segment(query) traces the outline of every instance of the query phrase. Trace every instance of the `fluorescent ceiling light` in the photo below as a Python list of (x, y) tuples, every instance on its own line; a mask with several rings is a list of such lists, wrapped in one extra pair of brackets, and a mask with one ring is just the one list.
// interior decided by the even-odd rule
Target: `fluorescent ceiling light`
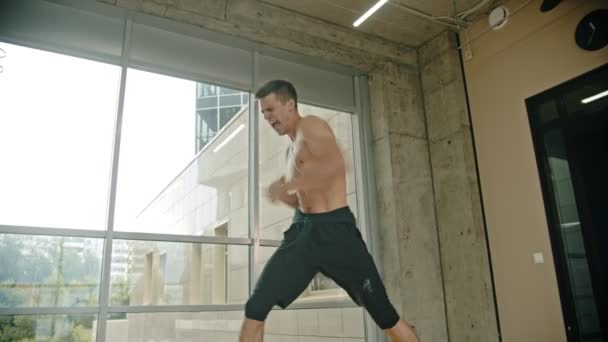
[(244, 126), (246, 125), (242, 124), (237, 128), (224, 140), (214, 149), (213, 148), (213, 153), (215, 153), (217, 152), (224, 146), (229, 142), (241, 131), (246, 127)]
[(594, 101), (606, 96), (608, 96), (608, 90), (603, 92), (602, 92), (587, 98), (583, 99), (581, 102), (584, 104), (586, 104)]
[(355, 27), (357, 27), (370, 16), (377, 11), (380, 7), (384, 5), (389, 0), (380, 0), (371, 8), (364, 14), (352, 24)]

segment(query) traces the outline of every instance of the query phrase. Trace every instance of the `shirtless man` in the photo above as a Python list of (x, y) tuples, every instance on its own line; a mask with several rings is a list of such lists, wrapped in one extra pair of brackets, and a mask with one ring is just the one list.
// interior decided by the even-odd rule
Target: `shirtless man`
[(283, 242), (267, 263), (245, 308), (245, 319), (242, 325), (239, 342), (263, 342), (265, 319), (274, 305), (285, 308), (304, 291), (317, 272), (321, 272), (341, 286), (358, 305), (363, 305), (378, 325), (395, 342), (419, 342), (412, 328), (400, 318), (388, 299), (381, 278), (356, 226), (354, 217), (347, 204), (346, 196), (345, 163), (331, 128), (323, 119), (313, 116), (302, 117), (298, 112), (296, 91), (292, 84), (286, 81), (277, 80), (269, 82), (257, 91), (256, 96), (265, 119), (278, 135), (287, 135), (292, 141), (289, 152), (287, 174), (272, 183), (269, 187), (266, 194), (272, 202), (281, 202), (295, 209), (293, 222), (285, 233)]

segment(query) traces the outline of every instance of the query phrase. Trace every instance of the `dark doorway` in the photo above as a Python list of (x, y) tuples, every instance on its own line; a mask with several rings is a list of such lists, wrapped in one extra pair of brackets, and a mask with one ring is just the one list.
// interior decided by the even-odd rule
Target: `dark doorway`
[(549, 227), (565, 323), (569, 342), (608, 342), (608, 154), (608, 64), (526, 100)]

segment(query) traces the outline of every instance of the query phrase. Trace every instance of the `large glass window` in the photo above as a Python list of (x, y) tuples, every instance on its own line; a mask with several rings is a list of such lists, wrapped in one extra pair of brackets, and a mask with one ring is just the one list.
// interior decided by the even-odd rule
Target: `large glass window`
[(102, 240), (70, 237), (17, 235), (9, 234), (0, 234), (0, 307), (70, 307), (93, 306), (98, 304), (102, 251)]
[[(196, 108), (197, 96), (205, 86), (214, 90), (203, 90), (203, 94), (217, 92), (224, 88), (132, 69), (128, 69), (120, 153), (116, 206), (115, 230), (120, 231), (207, 236), (248, 237), (246, 217), (247, 204), (248, 146), (247, 135), (248, 105), (234, 106), (230, 117), (219, 116), (221, 108), (206, 109), (211, 114), (202, 116)], [(200, 141), (201, 133), (209, 138), (202, 147)], [(221, 232), (217, 229), (224, 224), (227, 228)]]
[(96, 317), (93, 315), (16, 315), (14, 316), (0, 316), (0, 338), (4, 341), (26, 342), (33, 341), (58, 341), (91, 342), (95, 341), (95, 332), (93, 328)]
[(4, 70), (0, 75), (0, 154), (2, 161), (0, 178), (0, 225), (6, 225), (103, 230), (105, 226), (110, 176), (113, 130), (119, 84), (120, 67), (0, 42), (0, 46), (7, 54), (2, 60)]
[[(6, 54), (0, 79), (0, 153), (3, 159), (0, 179), (0, 340), (21, 341), (179, 341), (196, 340), (235, 341), (243, 316), (243, 305), (264, 266), (281, 241), (293, 214), (293, 209), (271, 204), (264, 198), (250, 195), (250, 189), (262, 190), (285, 171), (285, 154), (290, 140), (276, 135), (250, 105), (251, 95), (248, 91), (138, 69), (128, 63), (116, 66), (0, 42)], [(298, 310), (273, 312), (268, 319), (267, 339), (280, 341), (299, 340), (364, 341), (362, 309), (348, 306), (348, 295), (331, 280), (319, 274), (297, 300)], [(356, 216), (358, 208), (353, 149), (353, 122), (357, 117), (351, 113), (301, 104), (300, 113), (320, 116), (331, 125), (347, 163), (347, 200)], [(250, 119), (256, 120), (260, 130), (250, 133)], [(339, 307), (327, 308), (327, 302), (340, 302)], [(258, 140), (260, 149), (256, 150), (249, 142)], [(121, 89), (122, 76), (127, 80)]]
[(115, 247), (122, 245), (127, 246), (126, 261), (117, 261), (117, 251), (112, 257), (112, 267), (126, 265), (126, 277), (112, 277), (111, 282), (111, 305), (170, 305), (235, 304), (244, 303), (248, 294), (248, 246), (217, 244), (178, 243), (168, 242), (114, 240)]

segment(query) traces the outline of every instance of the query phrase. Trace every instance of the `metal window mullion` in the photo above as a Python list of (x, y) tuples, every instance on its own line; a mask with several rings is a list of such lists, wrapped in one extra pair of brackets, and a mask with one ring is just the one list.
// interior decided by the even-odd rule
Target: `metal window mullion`
[(337, 300), (314, 302), (295, 302), (289, 306), (289, 310), (299, 310), (322, 309), (343, 308), (360, 307), (350, 299), (346, 299), (344, 300)]
[[(355, 176), (355, 186), (357, 213), (357, 222), (364, 239), (370, 248), (371, 249), (368, 219), (367, 209), (366, 205), (368, 201), (365, 195), (368, 193), (365, 182), (364, 184), (366, 170), (366, 166), (364, 162), (365, 158), (363, 150), (364, 149), (362, 139), (363, 139), (361, 119), (361, 100), (358, 92), (355, 92), (355, 100), (357, 108), (351, 117), (351, 126), (354, 178)], [(355, 89), (359, 83), (357, 78), (353, 79)]]
[(4, 316), (8, 315), (12, 316), (27, 315), (52, 315), (83, 314), (89, 314), (93, 315), (98, 314), (99, 308), (95, 306), (90, 306), (86, 307), (28, 307), (6, 308), (0, 308), (0, 316)]
[[(211, 304), (207, 305), (139, 305), (135, 306), (127, 305), (112, 306), (108, 307), (108, 313), (150, 313), (173, 312), (207, 312), (230, 311), (243, 311), (245, 304), (241, 304), (219, 304), (215, 305)], [(289, 306), (289, 310), (316, 309), (341, 308), (358, 307), (358, 305), (348, 298), (343, 300), (320, 301), (302, 302), (295, 302)], [(276, 310), (278, 307), (274, 307)]]
[(148, 313), (187, 312), (207, 312), (230, 311), (242, 311), (244, 307), (244, 304), (222, 304), (220, 305), (145, 305), (131, 306), (127, 305), (115, 306), (111, 306), (107, 309), (109, 313)]
[[(249, 235), (253, 242), (249, 247), (248, 294), (251, 294), (255, 285), (256, 262), (258, 250), (260, 245), (259, 232), (259, 167), (258, 163), (259, 155), (258, 116), (258, 110), (255, 100), (255, 96), (249, 95), (249, 159), (249, 173), (248, 201), (249, 212), (248, 219)], [(257, 51), (252, 51), (252, 71), (251, 88), (254, 89), (257, 83), (259, 57)]]
[[(377, 244), (379, 240), (377, 225), (375, 177), (373, 173), (372, 152), (372, 148), (373, 140), (371, 135), (370, 118), (368, 95), (367, 78), (362, 76), (354, 78), (356, 90), (355, 97), (357, 111), (353, 119), (353, 138), (355, 177), (355, 181), (357, 190), (358, 206), (360, 218), (359, 222), (363, 231), (362, 232), (375, 260), (379, 260), (379, 250)], [(381, 273), (381, 266), (378, 266)]]
[[(368, 81), (366, 76), (355, 76), (354, 81), (356, 109), (353, 131), (353, 143), (355, 150), (356, 184), (361, 196), (357, 195), (358, 199), (359, 216), (363, 212), (364, 214), (359, 221), (362, 231), (377, 267), (380, 274), (382, 274), (382, 266), (380, 262), (378, 244), (379, 240), (378, 227), (376, 188), (372, 154), (372, 147), (373, 139), (371, 128)], [(364, 315), (365, 330), (366, 342), (382, 342), (386, 341), (386, 335), (381, 331), (369, 315)]]
[(220, 124), (220, 110), (219, 106), (220, 102), (219, 97), (219, 91), (218, 94), (216, 97), (216, 113), (217, 123), (216, 127), (217, 129), (216, 134), (219, 134), (220, 129), (222, 128)]
[(208, 236), (180, 235), (148, 233), (124, 232), (113, 232), (112, 235), (113, 239), (135, 240), (144, 241), (180, 242), (187, 243), (219, 244), (228, 245), (251, 245), (251, 239), (247, 238), (220, 237)]
[(37, 235), (50, 236), (80, 237), (85, 238), (104, 238), (106, 233), (101, 230), (91, 230), (77, 229), (61, 228), (39, 227), (4, 225), (0, 225), (0, 233), (9, 234)]
[(200, 122), (202, 119), (200, 116), (198, 106), (198, 101), (200, 98), (201, 85), (198, 81), (196, 84), (197, 92), (196, 90), (195, 111), (195, 122), (194, 133), (195, 147), (195, 151), (198, 152), (199, 151), (200, 139), (199, 137), (202, 132), (201, 131)]
[(111, 263), (116, 197), (119, 159), (122, 128), (122, 124), (126, 87), (126, 82), (128, 67), (128, 57), (130, 49), (132, 28), (133, 24), (133, 14), (130, 14), (125, 20), (123, 46), (121, 60), (121, 77), (119, 91), (119, 98), (116, 115), (111, 176), (108, 205), (107, 216), (106, 238), (104, 242), (104, 246), (99, 303), (99, 311), (97, 325), (97, 331), (96, 342), (105, 342), (106, 335), (107, 319), (110, 291), (110, 285)]
[[(219, 305), (134, 305), (136, 306), (124, 305), (108, 306), (105, 313), (156, 313), (179, 312), (213, 312), (242, 311), (245, 304), (223, 304)], [(24, 308), (0, 308), (0, 316), (42, 315), (96, 315), (99, 311), (99, 307), (26, 307)], [(290, 305), (289, 310), (316, 309), (339, 308), (358, 307), (352, 300), (334, 300), (333, 301), (311, 302), (297, 302)]]
[(281, 240), (259, 239), (259, 245), (265, 247), (279, 247), (282, 242)]

